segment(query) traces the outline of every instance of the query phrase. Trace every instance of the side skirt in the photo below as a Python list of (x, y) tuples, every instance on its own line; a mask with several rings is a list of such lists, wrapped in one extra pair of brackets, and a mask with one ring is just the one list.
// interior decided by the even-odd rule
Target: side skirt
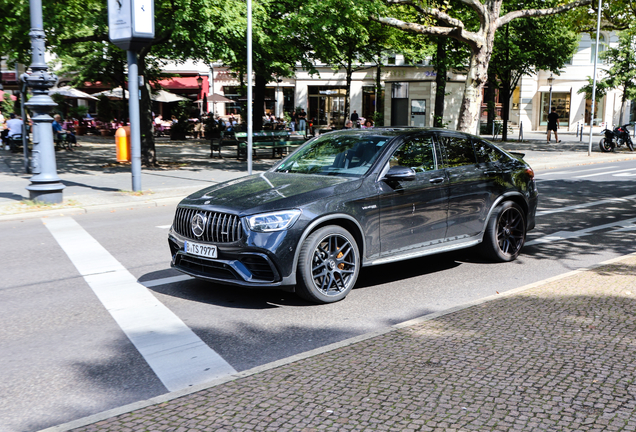
[(459, 240), (450, 241), (435, 245), (419, 249), (415, 251), (410, 251), (406, 253), (400, 253), (364, 262), (363, 267), (389, 263), (430, 255), (442, 253), (460, 249), (468, 248), (476, 245), (482, 242), (482, 233), (480, 235)]

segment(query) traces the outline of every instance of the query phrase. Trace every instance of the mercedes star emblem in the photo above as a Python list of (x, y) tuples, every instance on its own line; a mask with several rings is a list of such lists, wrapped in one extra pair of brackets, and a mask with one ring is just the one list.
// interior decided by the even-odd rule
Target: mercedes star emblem
[(206, 217), (203, 215), (198, 213), (193, 216), (191, 220), (191, 227), (193, 234), (197, 237), (201, 237), (203, 234), (205, 229)]

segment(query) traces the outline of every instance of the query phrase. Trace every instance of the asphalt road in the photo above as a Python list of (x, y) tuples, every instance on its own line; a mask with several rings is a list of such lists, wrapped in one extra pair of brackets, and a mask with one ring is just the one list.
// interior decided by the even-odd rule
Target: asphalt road
[[(170, 269), (166, 236), (175, 208), (165, 207), (86, 214), (69, 218), (100, 247), (134, 279), (149, 286), (148, 293), (190, 329), (202, 342), (235, 370), (240, 371), (394, 324), (633, 252), (636, 229), (636, 160), (549, 171), (538, 174), (540, 206), (536, 229), (529, 233), (528, 244), (517, 261), (500, 265), (483, 262), (474, 251), (463, 251), (363, 269), (356, 287), (344, 301), (330, 305), (310, 305), (292, 294), (276, 291), (258, 291), (213, 285), (193, 280), (168, 283), (165, 279), (179, 274)], [(167, 386), (132, 342), (124, 326), (112, 317), (103, 301), (90, 286), (93, 275), (80, 272), (77, 261), (84, 254), (90, 262), (89, 242), (67, 243), (65, 252), (47, 219), (0, 222), (0, 234), (5, 251), (0, 283), (0, 431), (34, 431), (167, 392)]]

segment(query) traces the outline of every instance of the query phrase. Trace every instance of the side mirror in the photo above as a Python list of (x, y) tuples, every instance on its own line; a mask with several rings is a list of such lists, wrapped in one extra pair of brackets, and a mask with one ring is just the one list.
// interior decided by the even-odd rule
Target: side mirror
[(401, 166), (392, 166), (388, 171), (382, 180), (385, 181), (413, 181), (416, 177), (416, 172), (412, 168)]

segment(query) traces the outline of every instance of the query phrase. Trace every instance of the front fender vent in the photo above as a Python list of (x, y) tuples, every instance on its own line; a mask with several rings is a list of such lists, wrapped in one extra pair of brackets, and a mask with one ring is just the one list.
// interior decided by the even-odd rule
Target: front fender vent
[[(232, 243), (240, 240), (243, 234), (242, 225), (239, 216), (224, 213), (212, 212), (188, 208), (183, 208), (179, 207), (176, 211), (173, 226), (176, 233), (182, 236), (193, 240), (214, 243)], [(197, 214), (202, 216), (205, 222), (202, 235), (197, 237), (193, 232), (192, 227), (192, 219)]]

